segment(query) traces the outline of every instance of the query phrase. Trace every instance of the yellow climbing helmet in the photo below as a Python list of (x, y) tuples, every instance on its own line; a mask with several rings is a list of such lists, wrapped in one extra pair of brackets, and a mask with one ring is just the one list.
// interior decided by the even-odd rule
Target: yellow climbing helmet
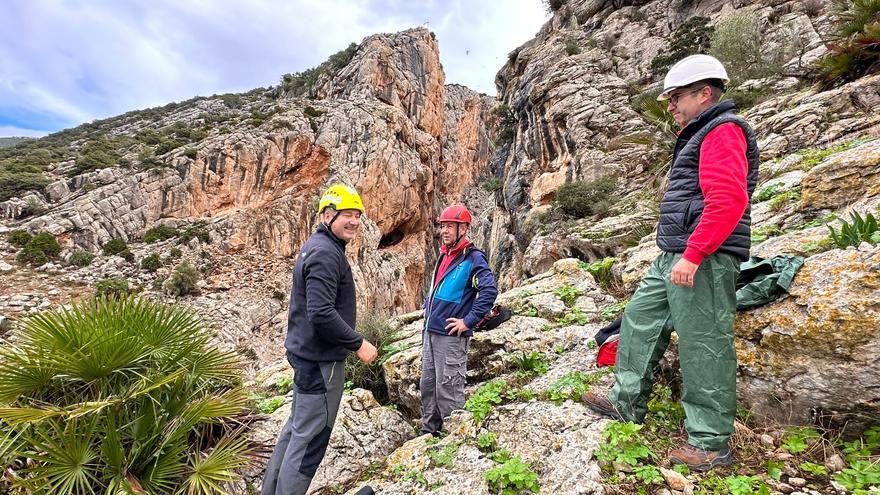
[(338, 211), (349, 209), (354, 209), (359, 211), (363, 214), (365, 211), (362, 201), (357, 191), (352, 188), (342, 184), (332, 184), (324, 193), (319, 201), (318, 210), (319, 215), (328, 207), (332, 207)]

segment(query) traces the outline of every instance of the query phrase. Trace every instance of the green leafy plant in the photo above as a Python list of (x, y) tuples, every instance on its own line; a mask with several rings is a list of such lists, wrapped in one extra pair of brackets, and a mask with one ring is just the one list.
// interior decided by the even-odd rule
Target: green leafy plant
[(581, 49), (575, 39), (567, 39), (565, 42), (565, 51), (567, 55), (571, 56), (576, 55), (581, 53)]
[(728, 490), (731, 495), (770, 495), (769, 488), (761, 480), (758, 476), (736, 475), (738, 476), (727, 476), (723, 481)]
[(520, 494), (524, 491), (529, 491), (534, 493), (538, 493), (540, 488), (538, 482), (538, 474), (532, 470), (530, 466), (522, 461), (520, 458), (515, 456), (507, 460), (500, 466), (487, 471), (484, 475), (491, 493), (505, 495), (516, 495)]
[(767, 473), (770, 478), (774, 480), (779, 481), (783, 473), (784, 463), (778, 461), (768, 460), (766, 464)]
[(861, 490), (873, 486), (880, 485), (880, 463), (863, 460), (855, 460), (850, 465), (832, 478), (841, 485), (849, 490)]
[(51, 310), (23, 320), (7, 345), (0, 352), (0, 421), (5, 435), (0, 436), (0, 462), (29, 459), (27, 470), (18, 471), (11, 483), (23, 492), (63, 495), (106, 493), (131, 493), (214, 495), (224, 493), (220, 486), (237, 478), (236, 472), (248, 462), (249, 447), (236, 417), (245, 411), (246, 399), (235, 355), (219, 351), (197, 317), (184, 309), (131, 298), (98, 298), (79, 303), (66, 310)]
[(625, 309), (629, 302), (629, 299), (625, 299), (613, 304), (604, 309), (600, 313), (600, 318), (605, 321), (611, 320), (615, 318), (621, 314)]
[(502, 448), (489, 453), (486, 457), (491, 460), (497, 463), (502, 464), (504, 463), (513, 457), (511, 452), (507, 449)]
[(571, 307), (574, 303), (577, 298), (580, 294), (580, 291), (575, 287), (570, 285), (566, 285), (555, 289), (553, 293), (559, 298), (561, 299), (566, 306)]
[(546, 392), (548, 399), (557, 405), (561, 405), (566, 400), (578, 400), (585, 393), (590, 390), (592, 385), (599, 382), (601, 378), (609, 374), (608, 368), (590, 373), (579, 371), (569, 372), (558, 380), (548, 388)]
[(502, 396), (508, 386), (505, 380), (497, 379), (484, 384), (474, 392), (474, 394), (465, 402), (464, 409), (471, 412), (478, 423), (484, 420), (491, 412), (494, 406), (502, 403)]
[(427, 452), (428, 457), (430, 458), (434, 466), (439, 467), (452, 467), (454, 458), (461, 444), (457, 442), (452, 442), (439, 449), (435, 448), (429, 449)]
[(781, 447), (790, 453), (795, 454), (806, 451), (814, 441), (820, 439), (821, 435), (814, 429), (809, 427), (794, 427), (787, 430), (783, 438)]
[(497, 438), (495, 434), (491, 432), (481, 433), (477, 439), (477, 445), (481, 450), (485, 452), (489, 452), (494, 451), (497, 447)]
[(776, 236), (783, 234), (783, 232), (778, 226), (774, 225), (766, 225), (768, 226), (757, 227), (751, 230), (751, 239), (752, 243), (756, 244), (762, 242), (771, 237)]
[(300, 72), (282, 75), (280, 89), (291, 96), (308, 96), (312, 90), (314, 85), (322, 75), (335, 73), (345, 67), (352, 59), (356, 53), (358, 48), (357, 44), (351, 43), (348, 47), (330, 56), (326, 61), (315, 67)]
[(753, 194), (752, 200), (754, 203), (758, 203), (769, 200), (778, 194), (784, 186), (784, 183), (774, 183), (766, 186), (760, 189)]
[(44, 232), (37, 234), (30, 239), (24, 247), (22, 252), (41, 253), (48, 258), (54, 258), (60, 253), (61, 248), (55, 237), (49, 233)]
[(82, 267), (89, 266), (92, 262), (95, 256), (91, 252), (85, 251), (80, 250), (72, 253), (68, 261), (71, 265), (76, 266)]
[(791, 189), (776, 195), (771, 199), (770, 199), (768, 204), (771, 211), (780, 211), (786, 204), (799, 201), (801, 197), (800, 189)]
[(616, 200), (614, 193), (617, 187), (617, 180), (611, 177), (603, 177), (592, 181), (580, 181), (568, 182), (559, 187), (556, 192), (555, 201), (556, 205), (566, 214), (576, 218), (581, 218), (592, 216), (602, 217), (607, 214), (611, 206)]
[(602, 461), (613, 463), (622, 463), (636, 466), (641, 460), (653, 458), (654, 454), (638, 433), (644, 425), (627, 422), (611, 422), (606, 427), (602, 435), (605, 442), (599, 446), (596, 452), (596, 458)]
[(285, 396), (274, 396), (276, 397), (267, 398), (262, 400), (257, 404), (257, 408), (261, 413), (266, 414), (271, 414), (280, 407), (282, 406), (285, 400)]
[(504, 103), (495, 107), (491, 110), (487, 119), (487, 126), (495, 135), (495, 144), (500, 146), (513, 140), (516, 134), (517, 119), (510, 107)]
[(854, 211), (850, 214), (852, 223), (842, 220), (842, 224), (839, 231), (835, 230), (830, 224), (827, 226), (830, 232), (830, 236), (836, 247), (843, 249), (849, 246), (857, 246), (862, 242), (867, 242), (871, 244), (875, 244), (880, 243), (880, 231), (877, 220), (871, 213), (867, 213), (863, 218), (858, 212)]
[(664, 482), (664, 478), (661, 473), (658, 467), (653, 465), (648, 465), (644, 466), (639, 466), (633, 469), (633, 476), (645, 485), (657, 484), (661, 484)]
[(612, 284), (614, 280), (611, 269), (616, 260), (614, 257), (606, 257), (591, 263), (581, 263), (579, 266), (593, 276), (597, 284), (604, 288), (606, 288)]
[(549, 369), (549, 365), (547, 364), (546, 357), (543, 353), (536, 351), (532, 351), (528, 354), (521, 350), (521, 353), (513, 358), (513, 362), (518, 369), (517, 374), (523, 377), (539, 376), (545, 374)]
[(828, 475), (828, 469), (824, 466), (807, 461), (800, 463), (799, 468), (803, 471), (818, 477), (824, 477)]

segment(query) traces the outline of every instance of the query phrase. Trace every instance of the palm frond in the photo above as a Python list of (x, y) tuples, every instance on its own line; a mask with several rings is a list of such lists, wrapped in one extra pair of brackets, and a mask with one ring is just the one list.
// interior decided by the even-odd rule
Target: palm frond
[(189, 495), (212, 495), (225, 493), (223, 485), (235, 479), (235, 472), (246, 466), (249, 461), (247, 456), (249, 451), (248, 443), (239, 430), (221, 440), (208, 455), (194, 454), (189, 457), (190, 472), (179, 492)]

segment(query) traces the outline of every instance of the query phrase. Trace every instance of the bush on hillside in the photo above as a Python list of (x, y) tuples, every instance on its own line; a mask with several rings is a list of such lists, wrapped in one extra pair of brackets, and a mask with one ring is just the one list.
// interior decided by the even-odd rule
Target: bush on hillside
[(188, 262), (185, 261), (176, 267), (173, 274), (165, 282), (163, 286), (164, 291), (168, 294), (177, 297), (185, 296), (194, 292), (200, 277), (199, 271)]
[(25, 230), (21, 229), (17, 229), (11, 231), (6, 234), (7, 241), (14, 246), (21, 248), (25, 246), (33, 237), (30, 233)]
[(28, 468), (9, 473), (11, 483), (47, 494), (72, 495), (91, 493), (134, 493), (212, 495), (226, 493), (225, 487), (247, 463), (249, 451), (239, 418), (246, 410), (247, 395), (241, 387), (240, 362), (233, 353), (219, 351), (199, 318), (183, 308), (128, 297), (90, 299), (69, 309), (48, 311), (22, 320), (11, 339), (15, 344), (0, 349), (0, 422), (4, 434), (0, 436), (0, 465), (26, 464)]
[(713, 27), (709, 26), (710, 19), (702, 16), (696, 16), (689, 19), (673, 33), (667, 46), (651, 61), (650, 70), (655, 78), (663, 78), (670, 67), (678, 61), (687, 56), (700, 53), (708, 53), (711, 43), (710, 39), (714, 31)]
[(166, 240), (174, 237), (178, 235), (179, 231), (176, 229), (166, 225), (160, 224), (146, 231), (142, 240), (147, 243), (153, 243), (162, 240)]
[(105, 297), (118, 298), (129, 295), (130, 291), (128, 280), (123, 278), (107, 278), (99, 280), (95, 283), (95, 295)]
[(87, 251), (77, 251), (71, 254), (69, 259), (69, 263), (74, 266), (84, 267), (90, 265), (94, 259), (95, 256), (91, 253)]
[(835, 10), (839, 23), (835, 36), (835, 41), (829, 47), (828, 53), (817, 62), (822, 77), (821, 82), (824, 87), (828, 88), (858, 79), (864, 76), (880, 72), (880, 0), (849, 0), (838, 2)]
[(711, 37), (709, 53), (719, 59), (724, 65), (733, 86), (748, 79), (764, 78), (779, 73), (781, 69), (781, 64), (786, 57), (784, 45), (775, 52), (769, 52), (765, 49), (767, 44), (762, 29), (762, 21), (752, 10), (742, 9), (726, 18), (717, 25)]
[(368, 341), (374, 345), (379, 351), (381, 358), (371, 365), (366, 365), (354, 354), (349, 355), (345, 362), (345, 374), (350, 383), (350, 388), (363, 388), (372, 392), (377, 401), (384, 404), (388, 402), (389, 398), (382, 362), (402, 349), (391, 345), (397, 336), (389, 324), (387, 317), (374, 313), (364, 313), (357, 323), (357, 329), (364, 337)]
[(347, 48), (332, 55), (324, 62), (318, 66), (313, 68), (307, 69), (301, 72), (282, 75), (281, 86), (282, 91), (292, 96), (305, 96), (311, 91), (312, 87), (322, 75), (329, 73), (334, 73), (345, 67), (352, 59), (357, 51), (358, 45), (352, 42)]
[(142, 259), (141, 263), (141, 267), (146, 270), (150, 272), (156, 272), (162, 265), (160, 257), (158, 253), (152, 253)]
[(615, 200), (613, 194), (617, 186), (615, 178), (603, 177), (593, 181), (575, 181), (564, 184), (557, 189), (555, 202), (560, 209), (568, 215), (578, 218), (582, 218), (593, 215), (605, 215)]

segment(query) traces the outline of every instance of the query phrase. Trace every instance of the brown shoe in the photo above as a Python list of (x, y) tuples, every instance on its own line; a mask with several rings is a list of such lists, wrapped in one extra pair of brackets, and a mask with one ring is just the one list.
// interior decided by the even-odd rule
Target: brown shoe
[(582, 402), (595, 412), (615, 420), (624, 421), (623, 417), (619, 412), (614, 404), (605, 396), (591, 392), (585, 392), (581, 398)]
[(706, 471), (718, 466), (727, 466), (731, 464), (733, 459), (731, 451), (727, 446), (718, 451), (710, 451), (701, 449), (688, 444), (686, 444), (669, 452), (669, 458), (672, 464), (684, 464), (690, 469), (696, 471)]

